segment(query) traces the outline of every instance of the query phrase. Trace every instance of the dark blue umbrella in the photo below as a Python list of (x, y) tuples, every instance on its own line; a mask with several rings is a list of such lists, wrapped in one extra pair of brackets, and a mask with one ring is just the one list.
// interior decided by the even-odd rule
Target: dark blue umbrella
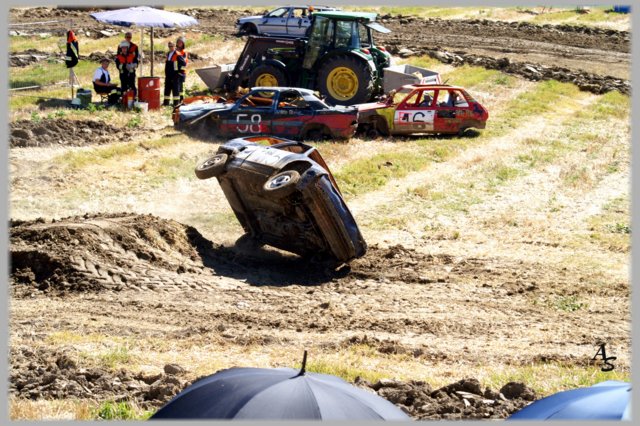
[(616, 381), (605, 381), (590, 387), (575, 389), (556, 393), (532, 403), (512, 415), (508, 420), (576, 420), (580, 419), (615, 420), (630, 418), (631, 394), (631, 383)]
[(261, 368), (233, 368), (221, 371), (195, 383), (179, 394), (153, 415), (151, 419), (228, 419), (275, 420), (290, 419), (305, 420), (309, 419), (336, 420), (411, 420), (404, 412), (388, 401), (374, 394), (355, 387), (335, 376), (305, 372), (305, 360), (300, 371), (288, 368), (265, 369)]

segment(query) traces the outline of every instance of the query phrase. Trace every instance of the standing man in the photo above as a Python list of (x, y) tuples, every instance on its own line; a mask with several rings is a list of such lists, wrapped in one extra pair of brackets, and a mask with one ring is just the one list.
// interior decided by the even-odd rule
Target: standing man
[(172, 41), (168, 41), (168, 51), (165, 64), (165, 74), (164, 91), (163, 106), (170, 106), (172, 99), (172, 94), (175, 99), (179, 99), (179, 92), (175, 91), (176, 85), (177, 72), (174, 69), (174, 59), (178, 59), (175, 56), (177, 55), (175, 45)]
[(121, 90), (124, 93), (131, 88), (134, 92), (135, 97), (135, 75), (134, 54), (129, 51), (130, 44), (126, 41), (122, 41), (119, 45), (117, 54), (115, 60), (116, 65), (120, 74)]
[(174, 106), (183, 101), (185, 92), (186, 70), (188, 62), (188, 55), (185, 49), (185, 38), (181, 36), (176, 40), (176, 49), (174, 54), (172, 60), (176, 74), (173, 91), (174, 95), (177, 93), (179, 94), (179, 102), (174, 98)]
[(136, 71), (140, 61), (140, 53), (138, 47), (132, 40), (132, 32), (125, 32), (125, 41), (129, 42), (129, 53), (133, 55), (133, 57), (130, 67), (129, 65), (130, 71), (129, 69), (130, 77), (132, 82), (131, 87), (134, 91), (134, 93), (137, 93), (136, 84)]

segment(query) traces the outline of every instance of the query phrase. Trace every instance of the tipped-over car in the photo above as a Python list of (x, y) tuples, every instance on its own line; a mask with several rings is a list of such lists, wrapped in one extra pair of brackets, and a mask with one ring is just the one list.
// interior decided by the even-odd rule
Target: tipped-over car
[(259, 243), (265, 244), (306, 257), (318, 257), (342, 263), (363, 256), (366, 251), (366, 244), (353, 217), (346, 204), (331, 172), (317, 149), (301, 142), (267, 136), (256, 136), (230, 140), (218, 148), (216, 155), (199, 164), (195, 170), (196, 176), (201, 179), (216, 177), (232, 209), (248, 237)]
[(315, 95), (313, 91), (301, 88), (283, 87), (255, 87), (235, 102), (197, 102), (180, 106), (174, 114), (174, 123), (178, 126), (187, 126), (202, 123), (209, 132), (223, 136), (249, 136), (263, 134), (285, 137), (295, 139), (311, 139), (318, 140), (326, 138), (337, 139), (349, 139), (355, 134), (358, 123), (358, 111), (356, 107), (330, 106)]
[(465, 90), (461, 87), (439, 84), (410, 84), (402, 86), (399, 90), (390, 92), (385, 101), (357, 105), (359, 112), (359, 129), (367, 133), (370, 137), (396, 135), (403, 135), (421, 133), (456, 134), (462, 135), (469, 128), (484, 129), (488, 118), (488, 111)]

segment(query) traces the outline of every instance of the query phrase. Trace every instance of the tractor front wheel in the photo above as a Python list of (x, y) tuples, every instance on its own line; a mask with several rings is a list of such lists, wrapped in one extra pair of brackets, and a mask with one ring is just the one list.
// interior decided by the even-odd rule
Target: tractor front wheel
[(288, 81), (283, 70), (272, 65), (261, 65), (252, 71), (249, 77), (249, 87), (258, 87), (262, 86), (267, 87), (280, 87), (288, 85)]
[(353, 56), (346, 56), (342, 55), (328, 59), (319, 69), (317, 87), (322, 94), (326, 96), (327, 102), (336, 105), (352, 105), (369, 101), (373, 92), (374, 84), (372, 72), (365, 61)]

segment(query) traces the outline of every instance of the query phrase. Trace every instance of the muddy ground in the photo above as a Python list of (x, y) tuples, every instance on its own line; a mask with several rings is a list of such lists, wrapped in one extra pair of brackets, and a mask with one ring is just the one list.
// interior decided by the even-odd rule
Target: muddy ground
[(72, 120), (60, 118), (56, 119), (28, 120), (21, 120), (10, 123), (9, 147), (31, 147), (57, 145), (66, 146), (73, 146), (98, 145), (122, 141), (130, 140), (137, 135), (145, 132), (145, 129), (128, 130), (116, 127), (103, 122), (91, 120)]
[[(423, 363), (439, 362), (470, 363), (483, 362), (482, 342), (476, 336), (488, 336), (506, 342), (502, 355), (491, 350), (491, 360), (524, 364), (547, 361), (590, 364), (570, 355), (576, 347), (565, 347), (560, 354), (554, 342), (540, 343), (535, 352), (515, 354), (507, 348), (526, 324), (555, 323), (532, 307), (526, 309), (523, 300), (564, 291), (562, 281), (575, 282), (572, 270), (552, 270), (534, 263), (511, 264), (503, 259), (480, 259), (428, 254), (399, 245), (369, 248), (367, 255), (336, 271), (320, 265), (310, 266), (301, 258), (271, 249), (248, 253), (240, 247), (224, 246), (208, 240), (192, 227), (150, 215), (125, 213), (84, 215), (57, 220), (11, 221), (11, 292), (15, 302), (39, 300), (40, 309), (51, 309), (55, 300), (63, 300), (66, 307), (42, 316), (14, 318), (13, 327), (42, 329), (42, 321), (51, 321), (54, 328), (81, 314), (91, 318), (81, 332), (89, 334), (114, 325), (101, 322), (106, 317), (119, 317), (127, 323), (128, 333), (141, 338), (158, 334), (167, 325), (180, 339), (195, 333), (236, 344), (276, 345), (296, 341), (295, 334), (308, 335), (315, 343), (329, 350), (365, 343), (383, 354), (402, 354)], [(64, 347), (55, 353), (36, 347), (11, 347), (11, 392), (23, 398), (86, 398), (135, 400), (143, 407), (158, 408), (195, 379), (178, 367), (167, 366), (164, 374), (79, 368), (72, 352), (65, 356)], [(505, 418), (537, 397), (524, 383), (505, 383), (501, 389), (482, 389), (476, 379), (468, 378), (435, 390), (426, 382), (385, 380), (377, 383), (355, 380), (358, 385), (369, 388), (402, 407), (415, 419)], [(593, 328), (588, 323), (572, 324), (583, 333), (577, 344), (591, 346), (594, 340), (621, 341), (625, 331), (612, 328), (608, 336), (600, 335), (598, 322), (618, 313), (614, 310), (593, 315)], [(425, 343), (425, 336), (445, 334), (466, 345), (442, 350)], [(438, 319), (439, 303), (444, 297), (454, 301), (455, 309)], [(195, 299), (205, 302), (194, 317), (191, 305)], [(161, 313), (163, 326), (149, 323), (149, 319)], [(577, 285), (572, 290), (577, 294), (595, 290)], [(595, 291), (617, 294), (625, 289), (610, 288)], [(559, 313), (557, 322), (568, 321)], [(420, 312), (433, 312), (427, 318)], [(248, 286), (235, 285), (240, 280)]]
[[(569, 72), (587, 73), (624, 80), (630, 80), (630, 32), (568, 25), (538, 25), (525, 22), (505, 22), (486, 20), (456, 20), (428, 19), (398, 15), (385, 15), (379, 20), (393, 32), (389, 34), (377, 34), (378, 43), (395, 52), (405, 49), (416, 54), (423, 54), (427, 51), (441, 51), (499, 59), (506, 59), (518, 63), (563, 69)], [(103, 37), (102, 30), (114, 35), (125, 30), (121, 27), (105, 25), (89, 17), (87, 11), (79, 11), (44, 8), (13, 9), (10, 14), (11, 22), (19, 23), (37, 19), (70, 19), (80, 36), (96, 38)], [(196, 17), (200, 24), (192, 30), (229, 38), (236, 37), (235, 20), (252, 12), (223, 9), (185, 9), (178, 11)], [(52, 24), (51, 28), (41, 27), (38, 32), (65, 33), (57, 26)], [(38, 57), (38, 53), (20, 52), (24, 61)], [(175, 33), (179, 30), (159, 30), (156, 34), (160, 37)], [(17, 32), (27, 34), (30, 30), (23, 28)], [(21, 63), (20, 57), (12, 62)]]

